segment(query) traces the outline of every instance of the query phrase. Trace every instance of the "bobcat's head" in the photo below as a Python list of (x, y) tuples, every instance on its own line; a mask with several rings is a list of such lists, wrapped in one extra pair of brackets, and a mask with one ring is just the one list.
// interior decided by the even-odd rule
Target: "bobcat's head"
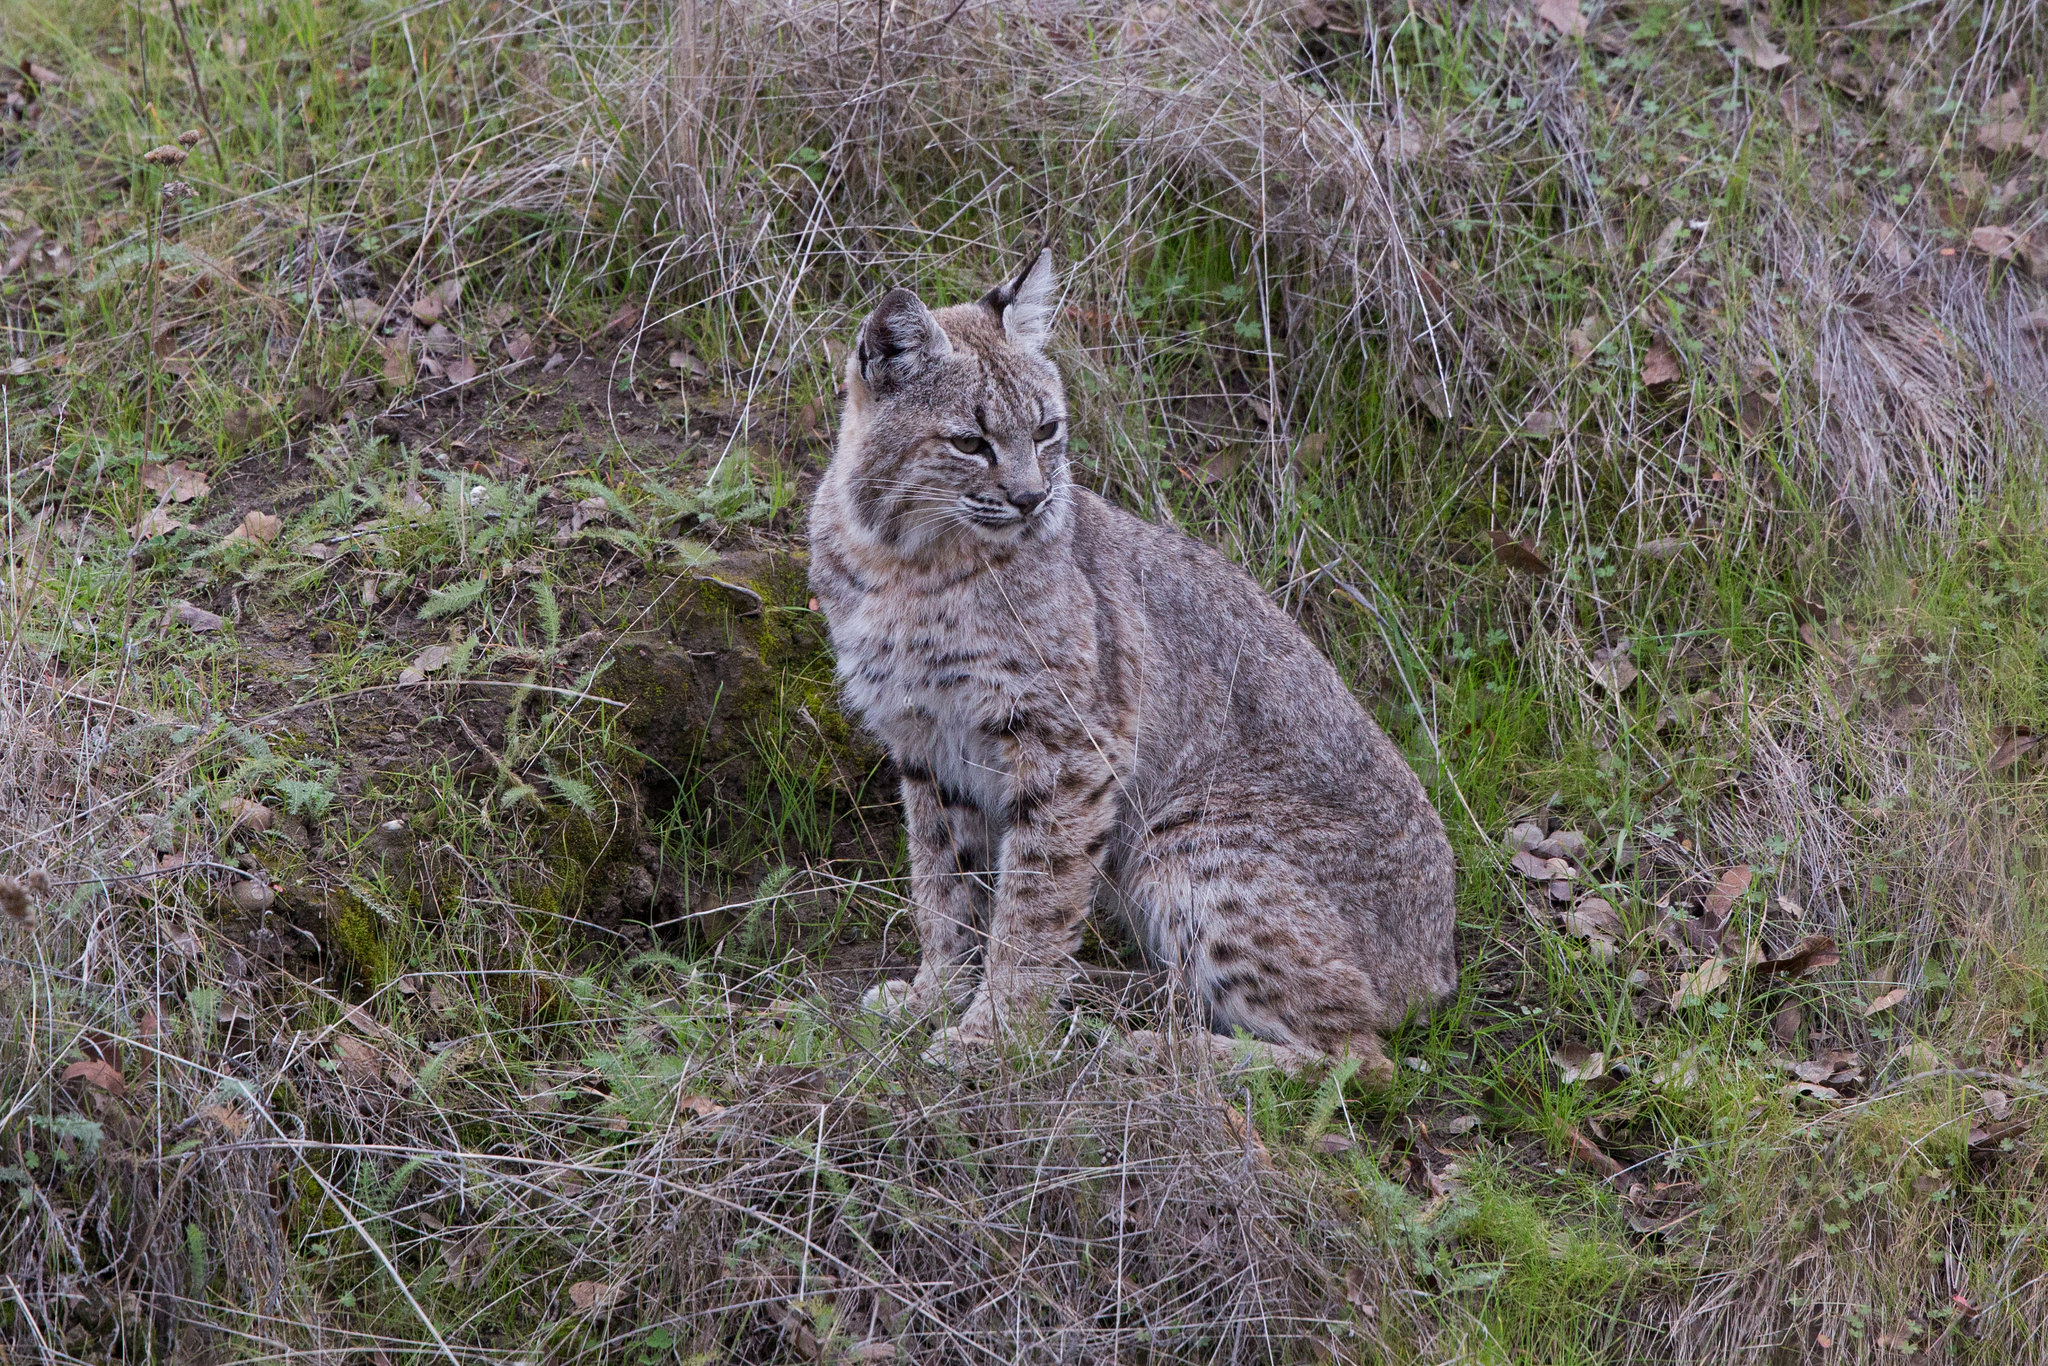
[(1055, 282), (1050, 249), (1046, 247), (1016, 276), (975, 302), (932, 311), (909, 289), (893, 288), (863, 325), (848, 366), (846, 408), (826, 490), (869, 541), (903, 558), (929, 559), (953, 549), (1006, 549), (1057, 538), (1067, 527), (1072, 488), (1066, 455), (1067, 413), (1060, 374), (1042, 350), (1051, 330)]

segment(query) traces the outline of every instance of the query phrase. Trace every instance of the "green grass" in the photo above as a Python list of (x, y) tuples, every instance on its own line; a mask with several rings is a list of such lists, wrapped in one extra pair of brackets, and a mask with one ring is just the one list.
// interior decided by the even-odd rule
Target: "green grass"
[[(985, 11), (757, 9), (317, 3), (51, 7), (0, 0), (0, 35), (43, 68), (0, 135), (2, 247), (44, 232), (0, 285), (8, 342), (0, 872), (60, 881), (0, 937), (0, 1335), (34, 1359), (257, 1358), (318, 1350), (383, 1360), (901, 1360), (1855, 1361), (2023, 1359), (2047, 1316), (2034, 1134), (2048, 1026), (2048, 794), (2039, 753), (1993, 768), (2015, 727), (2048, 727), (2048, 559), (2040, 281), (1971, 249), (1971, 229), (2039, 219), (2039, 160), (1974, 141), (2002, 92), (2041, 131), (2044, 28), (2025, 7), (1777, 5), (1754, 15), (1791, 62), (1759, 71), (1718, 6), (1651, 0), (1599, 10), (1583, 42), (1488, 5), (1294, 15)], [(1061, 336), (1085, 478), (1112, 498), (1217, 543), (1261, 578), (1336, 660), (1438, 800), (1461, 865), (1458, 1000), (1394, 1038), (1395, 1083), (1118, 1067), (1117, 1032), (1172, 1023), (1105, 934), (1071, 1020), (976, 1077), (921, 1065), (922, 1040), (853, 1016), (843, 965), (910, 950), (897, 815), (836, 708), (792, 554), (852, 328), (885, 284), (913, 282), (935, 303), (973, 297), (1039, 231), (1054, 240), (1069, 285)], [(1579, 891), (1609, 900), (1628, 935), (1610, 956), (1566, 932), (1502, 843), (1528, 820), (1589, 838)], [(1737, 864), (1727, 981), (1673, 1005), (1706, 960), (1680, 926)], [(132, 532), (160, 501), (143, 467), (177, 460), (212, 481), (166, 537)], [(305, 265), (316, 244), (348, 294), (421, 319), (410, 341), (367, 329)], [(1796, 980), (1742, 962), (1820, 932), (1841, 961)], [(228, 873), (173, 874), (170, 853), (264, 872), (277, 906), (238, 911)], [(1838, 1055), (1835, 1098), (1796, 1095), (1789, 1067)], [(223, 541), (251, 509), (281, 519), (274, 541)], [(1549, 573), (1503, 560), (1488, 533), (1529, 539)], [(1592, 671), (1623, 645), (1638, 676), (1615, 691)], [(239, 799), (277, 813), (267, 834), (233, 829)], [(141, 156), (204, 125), (182, 166)], [(1803, 131), (1780, 96), (1795, 83), (1823, 120)], [(206, 633), (177, 624), (181, 601), (224, 618)], [(697, 692), (689, 660), (735, 658)]]

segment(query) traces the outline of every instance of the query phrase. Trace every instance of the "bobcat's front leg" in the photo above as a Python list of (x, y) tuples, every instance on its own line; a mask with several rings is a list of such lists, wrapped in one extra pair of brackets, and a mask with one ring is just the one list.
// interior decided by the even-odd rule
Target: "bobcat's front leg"
[(1072, 977), (1074, 952), (1099, 879), (1099, 862), (1110, 839), (1117, 808), (1117, 767), (1111, 756), (1079, 735), (1069, 745), (1013, 735), (1009, 747), (1007, 825), (1000, 844), (997, 882), (987, 934), (982, 987), (956, 1033), (963, 1043), (993, 1040), (1009, 1020), (1040, 1007)]
[(943, 793), (930, 771), (906, 766), (901, 784), (911, 868), (911, 897), (920, 947), (920, 967), (906, 991), (901, 983), (889, 983), (869, 994), (877, 1007), (898, 1007), (922, 1014), (934, 1011), (945, 998), (966, 996), (973, 963), (981, 954), (989, 916), (992, 851), (987, 819), (980, 811)]

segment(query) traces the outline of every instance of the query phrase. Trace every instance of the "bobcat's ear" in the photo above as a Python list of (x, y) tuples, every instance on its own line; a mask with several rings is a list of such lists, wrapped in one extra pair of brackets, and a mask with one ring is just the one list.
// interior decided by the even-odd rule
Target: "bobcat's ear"
[(1050, 246), (1044, 246), (1014, 278), (992, 290), (982, 301), (1001, 321), (1012, 344), (1031, 350), (1041, 350), (1051, 333), (1053, 317), (1053, 298), (1056, 284)]
[(931, 312), (909, 288), (892, 288), (859, 330), (854, 366), (869, 390), (880, 393), (907, 383), (952, 355), (951, 343)]

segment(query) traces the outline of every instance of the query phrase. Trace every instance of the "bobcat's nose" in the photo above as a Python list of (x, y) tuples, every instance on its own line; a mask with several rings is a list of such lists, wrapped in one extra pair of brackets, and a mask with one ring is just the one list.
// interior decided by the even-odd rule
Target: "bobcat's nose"
[(1034, 508), (1046, 499), (1048, 491), (1044, 489), (1026, 489), (1014, 491), (1005, 490), (1005, 496), (1011, 504), (1028, 517)]

